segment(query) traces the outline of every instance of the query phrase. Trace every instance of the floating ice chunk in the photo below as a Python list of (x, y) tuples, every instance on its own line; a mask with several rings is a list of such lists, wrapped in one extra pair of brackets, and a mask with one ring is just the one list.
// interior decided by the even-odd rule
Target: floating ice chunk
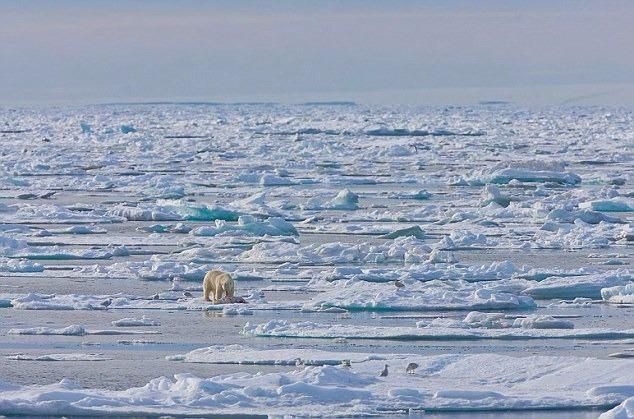
[(582, 208), (588, 208), (594, 211), (609, 212), (629, 212), (634, 211), (634, 203), (629, 200), (614, 198), (607, 200), (599, 200), (588, 202), (581, 203), (579, 206)]
[(110, 209), (106, 214), (122, 217), (129, 221), (180, 221), (184, 220), (201, 221), (206, 221), (221, 220), (234, 221), (238, 219), (239, 215), (237, 212), (218, 207), (210, 207), (206, 205), (190, 205), (185, 204), (180, 201), (159, 201), (159, 205), (139, 205), (135, 206), (123, 205), (118, 205)]
[(385, 126), (381, 126), (365, 130), (365, 134), (371, 136), (393, 136), (397, 137), (408, 136), (418, 137), (425, 136), (480, 136), (485, 135), (485, 132), (477, 130), (454, 131), (443, 129), (428, 130), (424, 129), (393, 128)]
[(154, 224), (147, 226), (143, 226), (136, 228), (140, 231), (143, 231), (151, 233), (173, 233), (186, 234), (190, 232), (192, 228), (182, 223), (178, 223), (176, 224)]
[(34, 293), (30, 293), (11, 300), (11, 304), (15, 309), (32, 310), (44, 309), (49, 310), (71, 310), (75, 309), (76, 305), (63, 302), (59, 302), (55, 300), (55, 294), (50, 295)]
[[(500, 283), (499, 289), (503, 291), (516, 292), (522, 291), (529, 284), (533, 286), (534, 282), (525, 281), (511, 282), (507, 281), (493, 282), (493, 280), (499, 279), (508, 280), (513, 277), (541, 280), (553, 275), (570, 276), (585, 275), (596, 271), (568, 271), (528, 270), (524, 268), (518, 268), (510, 261), (493, 262), (489, 264), (479, 265), (469, 265), (439, 266), (426, 261), (429, 263), (418, 263), (399, 268), (390, 267), (364, 268), (353, 266), (339, 267), (317, 273), (313, 272), (306, 272), (307, 276), (317, 276), (329, 281), (340, 279), (352, 279), (378, 283), (399, 280), (411, 280), (412, 282), (438, 280), (455, 280), (445, 285), (452, 287), (468, 290), (472, 286), (454, 281), (458, 279), (471, 282), (491, 281), (491, 287), (496, 289)], [(450, 259), (452, 255), (439, 257), (443, 260), (446, 258)]]
[(109, 215), (122, 217), (129, 221), (177, 221), (182, 220), (182, 216), (174, 212), (161, 207), (156, 207), (152, 208), (148, 207), (142, 207), (123, 205), (119, 205), (107, 211)]
[(634, 242), (634, 228), (631, 227), (625, 228), (620, 232), (619, 231), (618, 235), (615, 237), (621, 241), (630, 242)]
[(612, 400), (624, 400), (621, 404), (606, 412), (601, 415), (599, 419), (629, 419), (634, 417), (634, 385), (607, 385), (595, 387), (591, 389), (587, 392), (588, 395), (594, 397), (604, 397), (609, 398)]
[(285, 242), (261, 242), (255, 244), (250, 250), (243, 252), (240, 256), (241, 260), (246, 260), (254, 262), (274, 262), (297, 261), (301, 259), (298, 253), (301, 248), (298, 244)]
[(634, 275), (628, 270), (618, 270), (602, 273), (582, 276), (568, 277), (551, 277), (537, 283), (529, 287), (524, 291), (536, 299), (552, 299), (556, 298), (567, 299), (571, 299), (579, 297), (598, 299), (602, 298), (602, 289), (619, 285), (625, 285), (634, 280)]
[(176, 224), (168, 227), (168, 232), (173, 233), (185, 234), (189, 233), (192, 229), (191, 227), (182, 223), (178, 223)]
[(617, 286), (613, 287), (603, 288), (600, 290), (601, 296), (603, 300), (610, 303), (621, 304), (634, 304), (634, 282), (621, 286)]
[(415, 147), (408, 147), (403, 145), (395, 144), (396, 145), (391, 145), (387, 147), (380, 147), (377, 154), (378, 156), (387, 157), (401, 157), (410, 156), (417, 153)]
[(54, 234), (104, 234), (107, 232), (106, 230), (82, 225), (76, 225), (64, 229), (52, 230), (47, 230)]
[(75, 269), (75, 272), (86, 275), (97, 276), (104, 276), (114, 278), (120, 278), (137, 277), (143, 280), (166, 280), (176, 278), (187, 280), (201, 281), (205, 274), (210, 268), (209, 266), (202, 266), (198, 263), (169, 260), (163, 260), (154, 254), (150, 259), (144, 261), (136, 262), (137, 261), (115, 263), (107, 266), (95, 265), (83, 266)]
[(428, 260), (429, 263), (457, 263), (458, 260), (452, 253), (443, 251), (435, 247), (430, 254)]
[(451, 282), (433, 281), (425, 283), (413, 282), (400, 289), (389, 283), (368, 283), (364, 281), (347, 280), (332, 283), (330, 290), (318, 294), (304, 305), (304, 309), (322, 310), (333, 307), (343, 308), (349, 310), (398, 311), (457, 310), (504, 309), (532, 308), (536, 306), (531, 297), (515, 295), (507, 292), (497, 292), (485, 289), (477, 285), (458, 281)]
[(575, 185), (581, 182), (581, 177), (571, 172), (536, 171), (509, 168), (498, 170), (492, 173), (489, 179), (490, 183), (503, 184), (509, 183), (512, 180), (518, 180), (524, 182), (551, 182), (565, 184)]
[[(240, 200), (235, 201), (230, 205), (235, 208), (241, 209), (245, 212), (270, 216), (280, 217), (284, 218), (284, 213), (282, 209), (286, 208), (290, 205), (287, 201), (267, 202), (266, 192), (261, 192)], [(275, 204), (275, 208), (271, 207)]]
[(302, 247), (294, 243), (280, 242), (264, 242), (255, 244), (250, 250), (244, 252), (240, 255), (240, 259), (254, 262), (275, 262), (280, 263), (285, 262), (340, 263), (356, 261), (361, 261), (377, 263), (381, 262), (398, 261), (409, 263), (417, 263), (426, 260), (431, 249), (422, 241), (413, 237), (398, 237), (392, 241), (382, 244), (361, 243), (352, 245), (347, 243), (336, 242)]
[(294, 348), (282, 349), (265, 349), (239, 345), (215, 345), (193, 350), (181, 356), (184, 362), (197, 363), (226, 364), (261, 365), (295, 365), (299, 363), (306, 366), (323, 365), (340, 365), (342, 361), (347, 360), (354, 363), (364, 362), (370, 360), (381, 360), (395, 357), (395, 355), (364, 353), (327, 351), (316, 349), (298, 349)]
[(272, 174), (265, 174), (260, 177), (259, 182), (260, 186), (286, 186), (296, 184), (290, 178), (286, 177), (277, 176)]
[(532, 329), (573, 329), (574, 327), (573, 323), (569, 321), (561, 319), (557, 319), (551, 316), (543, 315), (533, 315), (525, 317), (516, 319), (513, 324), (513, 327), (516, 327)]
[(110, 335), (133, 334), (161, 334), (157, 331), (145, 331), (127, 330), (123, 331), (119, 330), (88, 330), (79, 325), (71, 325), (64, 328), (58, 328), (58, 329), (46, 327), (20, 328), (14, 328), (7, 331), (7, 334), (18, 335), (56, 335), (73, 336), (96, 335)]
[(110, 223), (120, 221), (120, 218), (110, 216), (102, 211), (86, 208), (82, 211), (79, 211), (74, 208), (50, 204), (22, 204), (17, 206), (16, 210), (4, 219), (17, 223), (30, 222), (35, 222), (51, 224), (97, 223)]
[(425, 239), (425, 233), (419, 225), (414, 226), (396, 230), (390, 233), (381, 236), (382, 238), (393, 239), (399, 237), (410, 237), (408, 236), (414, 237), (418, 239)]
[(445, 250), (468, 249), (475, 249), (485, 247), (492, 247), (498, 244), (496, 241), (480, 233), (473, 233), (469, 231), (457, 230), (453, 230), (448, 237), (446, 236), (433, 247)]
[(14, 309), (29, 310), (98, 310), (107, 308), (102, 303), (109, 301), (113, 303), (113, 306), (121, 305), (124, 300), (129, 303), (132, 301), (139, 303), (145, 300), (138, 300), (131, 296), (125, 296), (121, 294), (107, 296), (71, 294), (65, 295), (30, 293), (17, 296), (10, 301)]
[(392, 192), (388, 193), (388, 198), (399, 199), (425, 200), (431, 198), (431, 193), (423, 189), (418, 191), (405, 193), (399, 192)]
[(634, 397), (634, 384), (627, 384), (623, 385), (605, 385), (594, 387), (588, 390), (587, 394), (592, 396), (611, 395), (618, 396), (622, 398), (630, 397)]
[(486, 313), (473, 311), (468, 314), (462, 322), (466, 325), (470, 327), (477, 328), (490, 328), (494, 329), (501, 328), (508, 328), (513, 325), (504, 317), (506, 316), (502, 313)]
[(504, 399), (507, 397), (502, 394), (497, 392), (489, 391), (465, 390), (442, 390), (434, 393), (433, 397), (436, 398), (457, 399), (470, 400), (497, 399)]
[(629, 419), (634, 418), (634, 396), (632, 396), (623, 401), (622, 403), (610, 410), (600, 415), (599, 419)]
[(568, 249), (591, 248), (605, 248), (610, 246), (609, 236), (618, 236), (618, 231), (614, 230), (614, 225), (601, 223), (595, 226), (587, 224), (580, 220), (575, 220), (573, 224), (561, 224), (547, 223), (539, 230), (534, 234), (531, 246), (539, 248)]
[[(44, 266), (38, 263), (25, 259), (9, 259), (0, 257), (0, 272), (10, 272), (14, 273), (21, 272), (44, 272)], [(0, 241), (2, 238), (0, 235)]]
[(536, 197), (546, 197), (550, 196), (551, 192), (549, 192), (549, 190), (542, 185), (539, 185), (534, 189), (533, 194)]
[(8, 236), (0, 235), (0, 252), (5, 252), (18, 249), (23, 249), (28, 247), (26, 241), (22, 240), (14, 239)]
[(215, 236), (219, 234), (240, 235), (248, 235), (263, 236), (267, 235), (272, 236), (295, 236), (300, 235), (290, 222), (278, 217), (271, 217), (265, 220), (259, 220), (252, 216), (248, 215), (244, 215), (239, 217), (236, 225), (227, 223), (226, 221), (220, 220), (215, 220), (215, 227), (207, 226), (197, 228), (190, 233), (197, 236)]
[(141, 184), (143, 189), (140, 192), (147, 197), (169, 199), (177, 199), (182, 198), (186, 194), (184, 185), (180, 184), (181, 180), (177, 177), (169, 175), (147, 174), (138, 177), (134, 180)]
[(180, 201), (159, 201), (160, 204), (180, 215), (183, 220), (200, 221), (210, 221), (217, 220), (234, 221), (238, 220), (240, 214), (235, 211), (216, 206), (210, 206), (202, 204), (198, 205), (185, 204)]
[(147, 318), (143, 316), (140, 318), (124, 318), (117, 320), (111, 322), (113, 326), (122, 327), (148, 326), (160, 326), (159, 322), (155, 320)]
[(18, 328), (10, 329), (6, 334), (21, 335), (57, 335), (78, 336), (82, 336), (88, 333), (82, 326), (76, 325), (71, 325), (64, 328), (58, 328), (58, 329), (46, 327), (22, 328)]
[[(185, 295), (180, 291), (167, 291), (155, 294), (153, 297), (121, 294), (107, 295), (55, 294), (0, 294), (0, 301), (10, 301), (10, 305), (15, 309), (30, 310), (181, 310), (192, 310), (196, 311), (209, 310), (221, 311), (224, 305), (212, 305), (198, 297)], [(302, 302), (296, 301), (274, 302), (267, 302), (262, 293), (253, 291), (235, 299), (244, 300), (249, 303), (247, 306), (241, 303), (240, 307), (247, 308), (251, 310), (299, 310)]]
[(448, 178), (447, 183), (448, 186), (460, 186), (458, 187), (467, 186), (482, 186), (485, 184), (481, 180), (473, 178), (469, 178), (465, 179), (464, 177), (460, 176), (452, 176)]
[(254, 315), (253, 311), (246, 307), (242, 307), (238, 305), (230, 305), (232, 306), (227, 306), (223, 307), (222, 314), (227, 316), (234, 315)]
[(243, 333), (250, 336), (267, 337), (312, 338), (332, 339), (336, 338), (359, 339), (429, 341), (464, 340), (499, 340), (532, 339), (580, 339), (599, 340), (626, 339), (634, 337), (634, 329), (620, 330), (598, 328), (580, 329), (533, 329), (515, 328), (492, 329), (476, 328), (442, 327), (431, 325), (424, 321), (418, 323), (419, 327), (391, 326), (369, 326), (326, 324), (307, 322), (292, 323), (285, 320), (275, 320), (256, 325), (246, 324), (243, 329)]
[(634, 358), (634, 351), (625, 349), (623, 352), (618, 352), (609, 354), (608, 356), (612, 358), (625, 358), (629, 359), (630, 358)]
[(555, 307), (564, 308), (591, 308), (596, 301), (591, 298), (576, 297), (572, 300), (566, 301), (560, 301), (556, 303), (550, 303), (547, 307), (551, 308)]
[(119, 127), (121, 133), (125, 134), (132, 133), (136, 132), (138, 130), (131, 125), (124, 124)]
[(617, 265), (625, 265), (629, 264), (629, 263), (623, 260), (617, 259), (610, 259), (599, 262), (598, 263), (598, 264), (603, 265), (608, 265), (612, 266)]
[(102, 354), (82, 353), (56, 353), (52, 354), (41, 355), (19, 354), (6, 356), (7, 359), (23, 361), (43, 361), (47, 362), (56, 361), (106, 361), (112, 359), (104, 357)]
[(334, 199), (330, 203), (328, 208), (332, 209), (347, 210), (354, 210), (358, 209), (358, 203), (359, 199), (358, 195), (346, 189), (340, 191)]
[(408, 196), (410, 199), (423, 200), (429, 199), (431, 197), (431, 193), (425, 190), (420, 190)]
[(128, 249), (124, 246), (107, 246), (101, 249), (74, 249), (63, 246), (30, 246), (24, 241), (10, 238), (0, 235), (0, 256), (6, 256), (12, 258), (17, 258), (35, 260), (65, 260), (88, 259), (109, 259), (115, 256), (125, 256), (129, 254)]
[(458, 176), (453, 176), (448, 179), (447, 184), (449, 186), (469, 186), (469, 182), (462, 177)]
[(584, 210), (575, 211), (571, 211), (563, 209), (554, 209), (548, 215), (548, 219), (560, 222), (571, 223), (578, 219), (589, 224), (597, 224), (601, 222), (614, 223), (624, 223), (624, 221), (617, 217), (607, 215), (600, 212)]
[(484, 187), (483, 193), (483, 198), (480, 206), (486, 206), (492, 203), (498, 204), (503, 207), (508, 207), (511, 201), (511, 199), (503, 194), (497, 186), (491, 184)]
[(524, 162), (514, 162), (508, 163), (501, 167), (495, 168), (492, 173), (488, 176), (489, 183), (506, 184), (514, 180), (525, 182), (537, 182), (541, 183), (548, 182), (563, 184), (575, 185), (581, 182), (581, 177), (573, 173), (564, 171), (565, 165), (558, 163), (548, 163), (541, 161), (528, 161)]
[(82, 122), (84, 121), (80, 122), (80, 126), (81, 132), (85, 134), (89, 134), (92, 133), (92, 127), (86, 122)]

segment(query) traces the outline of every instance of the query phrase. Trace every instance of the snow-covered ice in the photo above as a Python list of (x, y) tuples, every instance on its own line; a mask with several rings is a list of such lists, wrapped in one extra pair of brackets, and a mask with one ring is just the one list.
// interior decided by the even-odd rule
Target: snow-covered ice
[[(519, 322), (519, 328), (514, 327), (509, 329), (471, 328), (467, 329), (462, 327), (430, 325), (425, 321), (419, 322), (417, 327), (410, 327), (404, 326), (394, 327), (343, 325), (333, 325), (310, 322), (291, 323), (283, 320), (254, 325), (247, 323), (242, 332), (247, 335), (264, 337), (307, 338), (332, 338), (417, 341), (488, 340), (568, 339), (585, 339), (589, 340), (622, 339), (634, 338), (634, 329), (621, 330), (597, 328), (579, 329), (572, 329), (565, 327), (556, 329), (551, 327), (539, 328), (534, 325), (553, 325), (547, 323), (547, 319), (541, 319), (529, 318), (527, 322)], [(554, 323), (560, 326), (564, 322)]]
[[(3, 412), (9, 414), (53, 415), (122, 414), (164, 414), (197, 415), (213, 409), (215, 414), (256, 414), (265, 411), (273, 415), (309, 413), (322, 416), (347, 416), (414, 411), (503, 411), (561, 409), (568, 407), (591, 407), (608, 409), (620, 403), (624, 404), (610, 412), (628, 411), (630, 403), (624, 401), (634, 393), (634, 389), (627, 377), (634, 374), (634, 363), (627, 361), (612, 361), (566, 357), (531, 356), (519, 363), (517, 358), (491, 354), (472, 355), (400, 356), (355, 362), (350, 369), (339, 366), (300, 366), (292, 371), (281, 373), (240, 373), (204, 378), (189, 374), (178, 374), (172, 378), (163, 376), (152, 380), (144, 386), (117, 391), (98, 388), (84, 388), (69, 380), (41, 386), (19, 386), (3, 383), (0, 389)], [(405, 367), (411, 361), (419, 365), (415, 373), (406, 375)], [(378, 373), (386, 362), (392, 371), (387, 377), (378, 377)], [(598, 384), (609, 380), (609, 387)]]
[(69, 362), (82, 361), (106, 361), (110, 358), (104, 358), (102, 354), (84, 353), (55, 353), (51, 354), (41, 355), (19, 354), (6, 356), (9, 359), (23, 361), (37, 361), (48, 362), (65, 361)]
[[(59, 415), (168, 415), (243, 414), (342, 416), (458, 411), (514, 411), (601, 412), (611, 418), (632, 417), (634, 390), (632, 257), (634, 253), (632, 152), (634, 117), (628, 109), (596, 107), (523, 108), (512, 104), (437, 107), (334, 104), (181, 104), (65, 106), (46, 108), (0, 108), (0, 212), (0, 414)], [(210, 268), (230, 272), (242, 303), (212, 304), (202, 300), (201, 280)], [(409, 363), (419, 364), (412, 375), (404, 372)], [(378, 377), (388, 363), (388, 376)]]

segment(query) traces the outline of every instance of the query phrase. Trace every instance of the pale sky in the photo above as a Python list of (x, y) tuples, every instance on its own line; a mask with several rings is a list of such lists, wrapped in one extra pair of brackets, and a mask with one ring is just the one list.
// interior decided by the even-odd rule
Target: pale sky
[(510, 100), (524, 105), (597, 104), (634, 106), (634, 1), (542, 1), (406, 1), (402, 0), (380, 1), (290, 1), (85, 0), (0, 0), (0, 105), (14, 105), (148, 101), (273, 101), (290, 102), (348, 100), (372, 104), (459, 104), (490, 100)]

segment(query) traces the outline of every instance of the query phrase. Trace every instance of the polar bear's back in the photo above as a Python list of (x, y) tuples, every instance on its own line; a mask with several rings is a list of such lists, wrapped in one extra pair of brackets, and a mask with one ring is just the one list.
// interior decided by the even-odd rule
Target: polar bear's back
[(217, 269), (215, 269), (208, 272), (205, 276), (203, 282), (204, 284), (207, 283), (212, 285), (212, 287), (221, 286), (225, 289), (231, 289), (233, 292), (233, 280), (229, 274)]
[[(226, 281), (227, 279), (231, 279), (231, 277), (229, 274), (218, 269), (214, 269), (209, 271), (206, 273), (204, 280), (222, 280)], [(217, 282), (219, 281), (214, 281)]]

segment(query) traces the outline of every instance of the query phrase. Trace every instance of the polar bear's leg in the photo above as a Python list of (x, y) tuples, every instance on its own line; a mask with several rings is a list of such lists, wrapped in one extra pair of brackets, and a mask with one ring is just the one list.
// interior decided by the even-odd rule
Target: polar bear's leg
[(214, 304), (218, 301), (222, 299), (223, 295), (223, 286), (219, 283), (217, 283), (214, 292)]
[(204, 279), (203, 284), (203, 296), (205, 301), (210, 301), (210, 300), (209, 296), (212, 291), (212, 283), (211, 278), (207, 277), (210, 276), (207, 274)]

